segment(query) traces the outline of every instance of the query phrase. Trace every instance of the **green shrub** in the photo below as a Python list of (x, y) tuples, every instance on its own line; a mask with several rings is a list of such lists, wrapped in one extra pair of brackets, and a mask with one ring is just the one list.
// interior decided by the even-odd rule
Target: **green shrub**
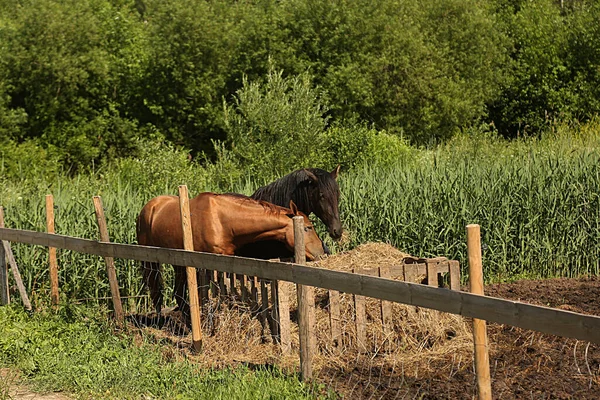
[(366, 163), (382, 166), (398, 163), (411, 157), (411, 154), (415, 154), (407, 143), (398, 136), (383, 131), (379, 131), (353, 122), (348, 122), (343, 125), (337, 124), (326, 130), (326, 149), (321, 153), (322, 163), (328, 168), (340, 164), (345, 171)]
[(16, 5), (0, 7), (0, 40), (2, 44), (0, 62), (0, 78), (4, 90), (0, 96), (8, 96), (14, 121), (16, 112), (28, 119), (18, 118), (21, 128), (13, 138), (20, 141), (31, 139), (48, 148), (53, 147), (65, 165), (75, 167), (89, 166), (91, 162), (97, 162), (109, 155), (123, 155), (131, 150), (130, 144), (137, 134), (136, 122), (124, 117), (119, 110), (118, 95), (124, 72), (115, 61), (115, 54), (124, 52), (120, 43), (115, 43), (115, 30), (118, 25), (120, 34), (134, 36), (126, 8), (120, 8), (105, 0), (71, 1), (31, 1), (27, 0)]
[(234, 105), (224, 104), (225, 128), (227, 135), (227, 143), (229, 150), (218, 150), (221, 157), (216, 163), (225, 161), (227, 151), (231, 152), (238, 165), (238, 169), (251, 176), (281, 176), (298, 167), (307, 167), (319, 164), (322, 158), (321, 153), (326, 148), (325, 133), (327, 121), (325, 114), (327, 109), (320, 97), (318, 90), (314, 89), (308, 75), (284, 78), (281, 72), (270, 71), (263, 86), (258, 82), (244, 81), (244, 87), (238, 91)]

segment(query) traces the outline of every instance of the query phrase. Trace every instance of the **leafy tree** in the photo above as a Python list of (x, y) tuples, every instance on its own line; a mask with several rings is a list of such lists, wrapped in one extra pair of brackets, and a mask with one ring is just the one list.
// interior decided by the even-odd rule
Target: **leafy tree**
[(28, 115), (17, 136), (18, 141), (32, 139), (44, 146), (53, 146), (62, 150), (62, 162), (74, 166), (84, 166), (101, 159), (108, 153), (123, 154), (129, 152), (137, 123), (121, 117), (116, 101), (119, 81), (114, 60), (111, 33), (116, 25), (127, 23), (125, 14), (105, 0), (73, 1), (33, 1), (25, 0), (11, 6), (5, 3), (0, 8), (0, 20), (4, 22), (0, 34), (3, 56), (0, 62), (0, 81), (4, 82), (5, 93), (10, 99), (10, 109), (21, 115)]

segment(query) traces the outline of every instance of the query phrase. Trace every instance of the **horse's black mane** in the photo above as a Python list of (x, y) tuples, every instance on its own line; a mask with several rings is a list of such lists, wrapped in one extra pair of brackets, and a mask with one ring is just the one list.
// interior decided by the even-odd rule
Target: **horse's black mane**
[(310, 184), (311, 182), (309, 172), (315, 175), (317, 178), (318, 189), (327, 197), (333, 197), (337, 195), (337, 183), (330, 173), (324, 170), (316, 168), (308, 168), (295, 171), (279, 179), (268, 185), (259, 188), (250, 196), (254, 199), (267, 201), (274, 204), (285, 207), (289, 207), (290, 198), (304, 214), (309, 215), (313, 210), (310, 203), (310, 190), (314, 190)]
[[(264, 209), (270, 213), (277, 214), (279, 211), (276, 204), (272, 204), (269, 202), (263, 200), (257, 199), (239, 193), (227, 192), (229, 193), (217, 194), (219, 195), (223, 195), (232, 197), (240, 199), (241, 201), (245, 201), (245, 200), (253, 202), (263, 206)], [(285, 208), (289, 208), (289, 203), (288, 206), (282, 206)]]

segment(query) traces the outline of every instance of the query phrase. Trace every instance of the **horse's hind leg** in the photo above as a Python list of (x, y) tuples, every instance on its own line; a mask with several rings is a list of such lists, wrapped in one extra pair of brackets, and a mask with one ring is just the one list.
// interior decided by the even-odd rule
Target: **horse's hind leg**
[(161, 271), (162, 269), (160, 263), (146, 262), (142, 262), (142, 268), (144, 281), (148, 288), (150, 292), (150, 296), (157, 313), (160, 315), (162, 309), (163, 299), (163, 280)]
[(173, 266), (175, 277), (174, 282), (174, 296), (179, 309), (180, 310), (185, 321), (189, 324), (190, 318), (190, 307), (186, 297), (187, 281), (187, 276), (186, 267), (178, 266)]

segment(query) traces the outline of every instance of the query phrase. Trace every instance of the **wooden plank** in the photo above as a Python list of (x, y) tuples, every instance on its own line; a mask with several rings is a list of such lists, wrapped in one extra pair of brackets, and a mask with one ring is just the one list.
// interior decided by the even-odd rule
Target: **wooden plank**
[(435, 261), (429, 261), (429, 259), (426, 263), (427, 283), (430, 286), (438, 287), (438, 263)]
[(270, 316), (268, 312), (269, 306), (269, 299), (267, 287), (264, 279), (260, 279), (260, 284), (261, 300), (260, 315), (261, 323), (263, 327), (263, 340), (267, 341), (266, 340), (267, 336), (268, 336), (265, 331), (268, 325), (270, 330), (272, 332), (270, 320)]
[[(384, 336), (384, 350), (389, 351), (391, 347), (391, 342), (390, 338), (392, 338), (393, 332), (392, 307), (392, 303), (388, 301), (382, 300), (381, 303), (381, 314)], [(379, 267), (379, 277), (389, 279), (391, 273), (389, 267)]]
[(242, 303), (244, 303), (245, 304), (248, 300), (249, 295), (248, 290), (248, 276), (246, 275), (242, 275), (242, 279), (240, 280), (241, 288), (241, 293)]
[(404, 264), (404, 281), (412, 283), (417, 283), (419, 276), (427, 275), (426, 264)]
[(389, 278), (392, 279), (398, 279), (403, 280), (404, 278), (404, 265), (398, 265), (394, 266), (386, 267), (389, 271)]
[[(124, 315), (120, 296), (120, 292), (113, 257), (104, 257), (109, 282), (116, 322), (120, 325), (124, 322)], [(102, 201), (100, 196), (93, 196), (93, 202), (100, 235), (100, 240), (103, 242), (110, 242)]]
[(7, 260), (12, 272), (16, 283), (25, 309), (31, 312), (32, 308), (29, 298), (17, 265), (12, 250), (8, 241), (2, 241)]
[(434, 309), (440, 311), (533, 330), (544, 333), (594, 342), (600, 344), (600, 317), (491, 297), (476, 295), (466, 292), (435, 288), (423, 285), (385, 279), (289, 263), (274, 263), (269, 261), (206, 253), (135, 245), (111, 243), (103, 243), (93, 240), (69, 237), (62, 235), (5, 228), (0, 228), (0, 240), (59, 248), (101, 256), (191, 266), (197, 268), (205, 268), (209, 265), (214, 269), (248, 275), (258, 275), (267, 279), (291, 282), (401, 303)]
[[(481, 319), (473, 318), (473, 325), (474, 348), (475, 358), (475, 366), (478, 389), (478, 398), (481, 400), (491, 400), (492, 396), (490, 372), (488, 343), (486, 325), (486, 321)], [(484, 295), (483, 271), (482, 266), (480, 236), (480, 229), (479, 225), (473, 224), (466, 227), (467, 233), (467, 243), (469, 267), (469, 280), (471, 293), (479, 295)]]
[(339, 347), (342, 345), (341, 340), (341, 332), (340, 309), (340, 292), (333, 290), (328, 290), (329, 300), (329, 311), (330, 323), (331, 335), (332, 341), (334, 346)]
[(460, 290), (460, 266), (459, 262), (455, 260), (451, 260), (450, 262), (449, 260), (449, 274), (450, 272), (449, 281), (449, 285), (451, 290)]
[(227, 294), (227, 287), (225, 283), (225, 273), (223, 272), (218, 272), (218, 276), (219, 294), (220, 298), (223, 300), (226, 298)]
[(234, 273), (230, 273), (229, 276), (229, 286), (230, 296), (232, 301), (232, 305), (235, 299), (236, 295), (236, 274)]
[[(49, 247), (49, 270), (51, 290), (51, 302), (53, 306), (57, 306), (59, 303), (58, 274), (57, 252), (55, 247)], [(55, 228), (54, 205), (53, 196), (50, 194), (46, 196), (46, 219), (47, 231), (50, 235), (55, 233)]]
[(212, 270), (214, 271), (210, 271), (210, 285), (211, 289), (212, 297), (216, 297), (219, 295), (219, 291), (220, 287), (218, 283), (218, 279), (219, 279), (217, 270)]
[(291, 354), (291, 326), (289, 304), (289, 300), (291, 293), (292, 285), (290, 282), (282, 281), (273, 281), (277, 283), (277, 310), (279, 325), (278, 329), (279, 331), (280, 345), (283, 354)]
[(10, 296), (8, 276), (8, 265), (6, 261), (6, 253), (3, 244), (0, 248), (0, 305), (6, 305), (10, 304)]
[[(358, 351), (363, 354), (369, 352), (369, 346), (367, 341), (366, 328), (366, 323), (367, 319), (366, 312), (366, 296), (354, 295), (355, 315), (356, 338), (357, 342)], [(375, 276), (379, 275), (379, 268), (361, 268), (359, 269), (354, 269), (353, 273), (368, 276)]]
[(199, 275), (200, 279), (199, 284), (200, 288), (199, 293), (200, 298), (199, 300), (200, 304), (204, 306), (204, 305), (208, 304), (209, 300), (209, 288), (210, 284), (209, 277), (209, 272), (204, 268), (198, 270), (197, 276)]
[[(197, 276), (197, 272), (195, 268), (187, 266), (186, 270), (188, 290), (188, 294), (192, 331), (192, 347), (196, 352), (200, 352), (202, 348), (202, 342), (201, 319), (198, 295)], [(181, 219), (181, 223), (183, 234), (183, 246), (185, 250), (194, 250), (191, 220), (191, 216), (189, 206), (189, 198), (187, 186), (181, 185), (179, 188), (179, 199)]]
[[(315, 351), (315, 346), (316, 340), (313, 329), (315, 320), (314, 311), (315, 306), (314, 291), (314, 287), (303, 285), (297, 285), (298, 317), (300, 352), (300, 364), (301, 380), (306, 381), (311, 380), (313, 369), (312, 362)], [(293, 216), (294, 232), (294, 242), (295, 246), (294, 253), (296, 263), (302, 265), (306, 263), (306, 255), (304, 239), (304, 220), (302, 216)]]
[[(367, 352), (366, 341), (366, 314), (365, 297), (360, 295), (354, 295), (354, 315), (355, 319), (356, 341), (356, 345), (358, 349), (359, 353), (363, 354)], [(357, 273), (354, 269), (353, 273)]]
[(259, 302), (258, 289), (259, 285), (258, 278), (257, 276), (253, 276), (251, 280), (250, 301), (252, 303), (252, 307), (258, 309), (259, 307)]
[(280, 337), (279, 324), (280, 322), (278, 306), (278, 281), (271, 281), (270, 287), (271, 299), (271, 303), (270, 322), (271, 332), (273, 343), (280, 343)]

